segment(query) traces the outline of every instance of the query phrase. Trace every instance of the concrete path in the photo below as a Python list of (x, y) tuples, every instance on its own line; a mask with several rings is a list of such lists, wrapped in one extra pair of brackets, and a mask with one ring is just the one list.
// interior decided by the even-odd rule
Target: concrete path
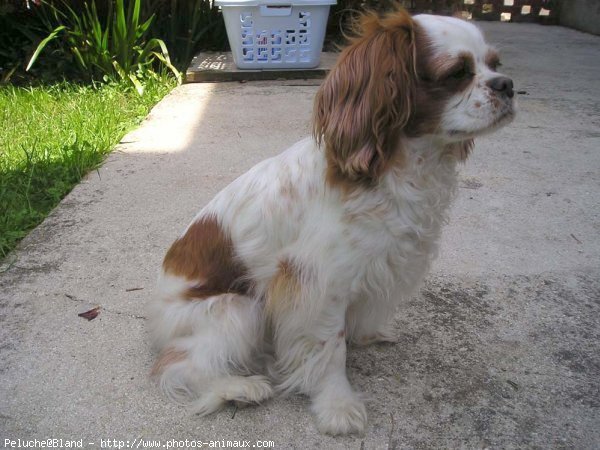
[[(183, 408), (165, 402), (147, 377), (153, 356), (148, 345), (145, 311), (164, 252), (202, 205), (233, 179), (264, 158), (277, 153), (307, 134), (312, 101), (318, 82), (280, 82), (183, 85), (162, 101), (138, 130), (130, 134), (97, 172), (92, 172), (22, 244), (0, 273), (0, 447), (9, 445), (4, 439), (83, 439), (85, 448), (100, 448), (101, 439), (132, 440), (228, 440), (273, 441), (276, 448), (371, 449), (400, 448), (600, 448), (600, 38), (564, 28), (492, 23), (481, 25), (503, 52), (503, 70), (516, 79), (521, 114), (512, 126), (491, 137), (481, 139), (462, 172), (460, 195), (444, 235), (442, 253), (419, 296), (403, 306), (395, 318), (399, 344), (350, 350), (348, 365), (351, 382), (368, 397), (369, 425), (364, 436), (332, 438), (317, 434), (304, 397), (278, 398), (260, 407), (236, 411), (231, 408), (207, 418), (189, 417)], [(101, 314), (90, 323), (76, 315), (100, 304)]]

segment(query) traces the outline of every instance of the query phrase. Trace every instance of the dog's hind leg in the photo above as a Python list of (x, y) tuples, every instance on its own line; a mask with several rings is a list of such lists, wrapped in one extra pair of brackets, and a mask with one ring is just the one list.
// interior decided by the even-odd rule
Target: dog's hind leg
[(158, 284), (159, 295), (154, 305), (151, 325), (156, 346), (161, 351), (152, 371), (164, 393), (177, 402), (190, 404), (194, 412), (207, 414), (219, 409), (228, 401), (243, 403), (259, 403), (272, 395), (272, 388), (266, 377), (260, 375), (264, 336), (263, 306), (259, 297), (252, 294), (245, 267), (237, 257), (229, 233), (216, 216), (203, 212), (192, 223), (181, 237), (175, 241), (167, 253), (163, 262), (163, 271)]
[(152, 320), (156, 343), (160, 350), (152, 372), (164, 394), (175, 402), (188, 405), (193, 413), (204, 415), (219, 410), (229, 401), (244, 403), (259, 403), (272, 396), (272, 386), (265, 376), (259, 375), (263, 340), (262, 307), (258, 300), (240, 294), (221, 294), (199, 300), (167, 297), (156, 305)]

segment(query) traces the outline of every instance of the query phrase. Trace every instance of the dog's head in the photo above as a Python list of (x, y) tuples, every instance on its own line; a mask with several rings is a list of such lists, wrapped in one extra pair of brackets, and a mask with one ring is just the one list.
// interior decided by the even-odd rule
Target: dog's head
[(512, 79), (498, 73), (499, 60), (497, 52), (487, 44), (478, 28), (470, 23), (456, 18), (426, 15), (410, 16), (405, 10), (399, 10), (382, 17), (372, 13), (362, 16), (358, 23), (356, 35), (342, 52), (337, 63), (317, 93), (314, 114), (314, 133), (318, 141), (325, 144), (330, 172), (327, 176), (340, 177), (347, 180), (371, 182), (377, 179), (394, 163), (402, 164), (402, 148), (407, 139), (427, 135), (432, 137), (441, 148), (460, 149), (459, 156), (465, 158), (474, 138), (508, 123), (514, 115)]

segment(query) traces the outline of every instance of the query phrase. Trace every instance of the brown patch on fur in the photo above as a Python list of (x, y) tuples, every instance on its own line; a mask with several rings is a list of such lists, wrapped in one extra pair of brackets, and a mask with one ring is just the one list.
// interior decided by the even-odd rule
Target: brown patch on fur
[[(337, 188), (341, 193), (344, 200), (347, 200), (355, 196), (359, 196), (367, 190), (375, 185), (377, 180), (371, 180), (364, 178), (356, 180), (352, 180), (338, 170), (336, 163), (334, 161), (330, 162), (327, 154), (328, 162), (325, 177), (326, 185)], [(399, 139), (397, 150), (386, 162), (382, 169), (382, 175), (396, 167), (400, 168), (404, 166), (404, 154), (402, 151), (402, 143)]]
[[(435, 49), (430, 38), (422, 28), (416, 28), (417, 68), (419, 79), (416, 90), (416, 98), (414, 111), (410, 121), (406, 128), (406, 134), (411, 137), (437, 132), (442, 115), (447, 103), (452, 96), (467, 89), (474, 79), (469, 75), (474, 69), (474, 62), (473, 57), (470, 53), (462, 52), (455, 58), (445, 54), (434, 54)], [(468, 75), (464, 77), (454, 77), (462, 68)]]
[(453, 155), (460, 161), (465, 161), (468, 157), (473, 147), (474, 143), (473, 139), (467, 140), (451, 144), (447, 146), (447, 150)]
[(152, 368), (150, 374), (153, 377), (157, 376), (163, 373), (166, 368), (171, 365), (184, 360), (187, 356), (186, 351), (176, 350), (172, 348), (168, 348), (162, 351), (161, 351)]
[[(462, 52), (458, 54), (458, 56), (453, 58), (448, 55), (442, 54), (435, 57), (428, 61), (423, 61), (428, 65), (425, 69), (428, 73), (427, 77), (433, 81), (442, 82), (446, 80), (454, 74), (462, 69), (468, 72), (472, 73), (474, 69), (474, 60), (472, 55), (467, 52)], [(460, 85), (465, 83), (449, 83), (451, 89), (458, 91), (462, 90)]]
[(485, 62), (486, 64), (491, 70), (496, 71), (500, 63), (500, 59), (498, 54), (496, 50), (492, 49), (489, 49), (485, 57)]
[(190, 288), (184, 293), (184, 297), (191, 300), (196, 300), (227, 293), (247, 294), (250, 287), (248, 281), (245, 277), (247, 272), (243, 264), (236, 259), (231, 239), (224, 231), (214, 216), (206, 216), (195, 222), (189, 227), (184, 236), (175, 241), (165, 256), (163, 267), (165, 273), (181, 277), (191, 281), (198, 281), (197, 285)]
[(289, 259), (285, 259), (279, 262), (278, 271), (270, 283), (267, 291), (265, 307), (265, 313), (270, 317), (277, 314), (279, 311), (286, 310), (292, 307), (294, 301), (299, 295), (301, 291), (300, 268)]
[(402, 152), (401, 139), (404, 127), (408, 121), (413, 107), (416, 76), (414, 22), (406, 11), (398, 10), (380, 18), (376, 13), (367, 13), (360, 18), (357, 34), (342, 52), (337, 63), (323, 83), (315, 98), (313, 133), (319, 143), (324, 142), (328, 166), (326, 180), (329, 185), (350, 189), (356, 185), (369, 186), (375, 183), (390, 166), (392, 160), (398, 161)]
[(488, 97), (490, 101), (494, 108), (499, 108), (502, 106), (502, 102), (500, 101), (496, 95), (489, 95)]

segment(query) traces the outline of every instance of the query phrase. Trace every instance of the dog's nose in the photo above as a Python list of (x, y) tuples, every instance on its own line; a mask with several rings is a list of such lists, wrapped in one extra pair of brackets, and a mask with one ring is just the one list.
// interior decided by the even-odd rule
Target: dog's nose
[(498, 77), (492, 79), (487, 82), (487, 85), (493, 90), (499, 93), (502, 93), (506, 95), (510, 98), (514, 97), (513, 86), (513, 81), (507, 77), (502, 76)]

